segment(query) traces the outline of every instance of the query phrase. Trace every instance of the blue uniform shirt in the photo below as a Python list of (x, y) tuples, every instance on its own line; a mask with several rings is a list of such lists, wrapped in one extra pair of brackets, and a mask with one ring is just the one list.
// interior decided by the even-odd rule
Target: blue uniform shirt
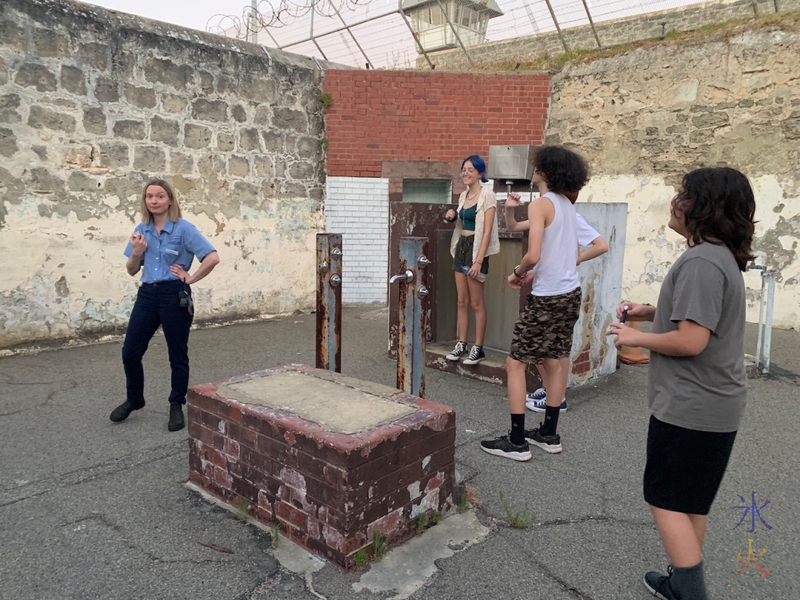
[[(195, 256), (202, 262), (206, 255), (215, 251), (214, 247), (209, 243), (193, 224), (181, 218), (177, 222), (167, 221), (159, 236), (153, 223), (145, 224), (141, 223), (135, 227), (134, 233), (141, 233), (147, 242), (147, 246), (142, 261), (143, 267), (141, 279), (142, 283), (152, 283), (179, 279), (170, 270), (170, 265), (177, 264), (188, 272)], [(134, 250), (129, 241), (124, 251), (125, 257), (130, 257)]]

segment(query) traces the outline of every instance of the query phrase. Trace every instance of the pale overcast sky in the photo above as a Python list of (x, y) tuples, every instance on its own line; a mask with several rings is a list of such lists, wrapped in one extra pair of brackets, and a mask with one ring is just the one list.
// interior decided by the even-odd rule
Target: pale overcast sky
[[(341, 8), (343, 17), (351, 26), (367, 19), (382, 18), (353, 28), (353, 35), (358, 39), (358, 45), (344, 32), (332, 33), (341, 29), (341, 23), (328, 8), (331, 0), (316, 0), (322, 12), (332, 13), (329, 18), (319, 15), (313, 21), (313, 30), (324, 55), (320, 55), (316, 44), (309, 41), (312, 20), (305, 10), (299, 9), (299, 19), (286, 18), (284, 25), (259, 34), (259, 42), (268, 46), (280, 46), (297, 53), (363, 67), (367, 56), (378, 67), (403, 68), (413, 66), (417, 56), (413, 39), (397, 12), (398, 0), (360, 0), (356, 2), (340, 0), (332, 4)], [(251, 0), (95, 0), (87, 3), (201, 30), (208, 30), (217, 33), (222, 29), (232, 31), (233, 21), (221, 19), (220, 15), (229, 15), (241, 19), (244, 9), (251, 5)], [(551, 3), (562, 29), (588, 24), (586, 10), (590, 11), (595, 22), (701, 3), (703, 0), (559, 0)], [(495, 41), (555, 30), (546, 0), (496, 0), (504, 15), (489, 21), (486, 41)], [(310, 0), (283, 0), (290, 7), (306, 6)], [(262, 0), (261, 10), (266, 10), (270, 0)], [(246, 23), (239, 32), (242, 38), (246, 33)], [(282, 0), (272, 0), (273, 6), (281, 6)]]
[(95, 0), (86, 3), (102, 6), (109, 9), (185, 26), (205, 31), (208, 20), (216, 14), (228, 14), (241, 16), (245, 4), (250, 5), (249, 0), (172, 0), (168, 1), (160, 0)]

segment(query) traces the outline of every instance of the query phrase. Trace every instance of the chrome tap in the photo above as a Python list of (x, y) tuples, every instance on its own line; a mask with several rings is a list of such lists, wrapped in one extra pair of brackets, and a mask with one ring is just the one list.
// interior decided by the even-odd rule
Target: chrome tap
[(397, 281), (399, 281), (407, 283), (411, 283), (414, 279), (414, 274), (412, 270), (407, 270), (402, 274), (398, 274), (391, 277), (389, 281), (390, 284), (394, 283)]

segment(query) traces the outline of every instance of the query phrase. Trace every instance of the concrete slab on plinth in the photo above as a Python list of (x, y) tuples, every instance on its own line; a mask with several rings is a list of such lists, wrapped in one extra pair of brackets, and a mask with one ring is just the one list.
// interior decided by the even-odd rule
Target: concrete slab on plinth
[(265, 524), (278, 524), (286, 536), (317, 554), (345, 568), (351, 567), (359, 549), (371, 554), (376, 530), (389, 548), (414, 535), (419, 514), (447, 511), (454, 503), (455, 470), (454, 465), (455, 414), (452, 408), (406, 394), (402, 391), (302, 365), (287, 365), (224, 381), (194, 386), (189, 390), (190, 482), (237, 510), (246, 507), (249, 515)]
[(350, 434), (374, 428), (385, 422), (390, 422), (415, 412), (417, 407), (391, 400), (398, 390), (375, 384), (367, 385), (360, 381), (342, 377), (330, 377), (331, 372), (315, 369), (312, 373), (290, 370), (265, 376), (252, 378), (219, 386), (217, 395), (246, 404), (255, 404), (288, 411), (317, 424), (329, 431)]

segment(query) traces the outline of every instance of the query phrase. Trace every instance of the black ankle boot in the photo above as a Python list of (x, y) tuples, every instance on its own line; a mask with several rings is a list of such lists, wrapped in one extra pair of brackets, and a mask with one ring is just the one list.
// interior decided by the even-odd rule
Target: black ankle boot
[(135, 404), (127, 400), (111, 412), (110, 419), (113, 422), (121, 422), (127, 419), (133, 411), (141, 409), (145, 406), (144, 398), (140, 404)]
[(170, 403), (170, 415), (168, 425), (168, 431), (172, 432), (182, 430), (185, 426), (184, 416), (182, 410), (182, 406), (179, 402)]

